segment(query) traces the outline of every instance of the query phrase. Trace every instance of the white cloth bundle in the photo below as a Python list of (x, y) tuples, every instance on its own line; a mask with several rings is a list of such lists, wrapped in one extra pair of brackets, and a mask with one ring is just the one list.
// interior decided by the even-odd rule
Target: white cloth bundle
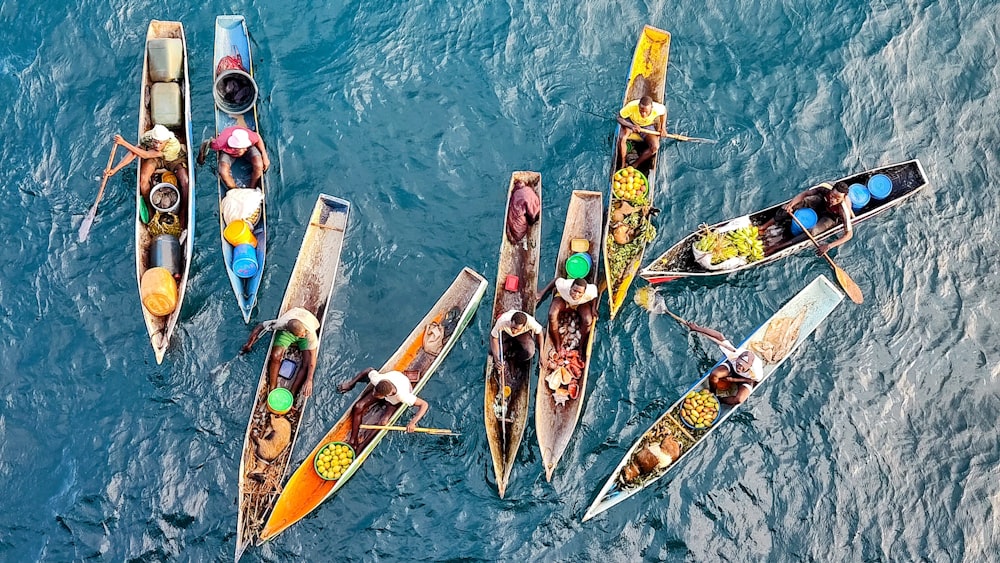
[(259, 217), (259, 212), (263, 199), (263, 192), (258, 189), (252, 189), (236, 188), (229, 190), (220, 205), (222, 216), (226, 225), (236, 220), (247, 220), (253, 225)]

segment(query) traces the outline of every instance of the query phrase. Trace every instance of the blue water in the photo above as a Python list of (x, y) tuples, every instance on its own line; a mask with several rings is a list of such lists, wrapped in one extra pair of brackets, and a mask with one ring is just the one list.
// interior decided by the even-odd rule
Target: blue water
[[(669, 130), (719, 140), (716, 144), (668, 143), (661, 152), (655, 256), (695, 227), (773, 204), (814, 183), (891, 162), (920, 157), (933, 185), (901, 207), (864, 225), (833, 257), (858, 282), (867, 299), (859, 307), (846, 302), (710, 442), (659, 484), (583, 525), (579, 518), (631, 442), (717, 358), (712, 346), (629, 302), (613, 323), (599, 324), (589, 394), (579, 428), (550, 485), (544, 479), (532, 423), (504, 501), (497, 497), (482, 420), (482, 374), (492, 283), (479, 314), (422, 394), (432, 405), (426, 424), (459, 430), (461, 438), (391, 435), (339, 495), (273, 542), (247, 552), (244, 561), (345, 560), (994, 561), (1000, 541), (997, 488), (1000, 336), (997, 213), (1000, 3), (994, 2), (662, 2), (257, 2), (7, 2), (0, 3), (0, 129), (0, 228), (6, 235), (0, 256), (0, 560), (228, 561), (234, 550), (239, 453), (265, 347), (237, 356), (246, 334), (221, 261), (212, 164), (198, 169), (196, 257), (180, 324), (163, 366), (156, 366), (141, 319), (134, 270), (132, 207), (135, 167), (111, 178), (88, 242), (77, 243), (77, 228), (95, 196), (114, 132), (135, 140), (142, 46), (149, 18), (181, 20), (189, 42), (195, 136), (212, 133), (211, 65), (215, 15), (241, 10), (253, 35), (263, 134), (272, 152), (268, 264), (254, 321), (271, 318), (277, 310), (317, 192), (348, 198), (353, 209), (317, 376), (295, 458), (300, 460), (353, 399), (336, 393), (333, 383), (387, 358), (464, 265), (495, 278), (505, 192), (512, 170), (539, 170), (543, 176), (543, 263), (553, 263), (571, 189), (606, 189), (613, 124), (638, 32), (646, 22), (673, 32), (666, 96)], [(807, 252), (771, 266), (720, 280), (670, 283), (662, 292), (673, 312), (743, 338), (817, 274), (831, 274), (827, 263)]]

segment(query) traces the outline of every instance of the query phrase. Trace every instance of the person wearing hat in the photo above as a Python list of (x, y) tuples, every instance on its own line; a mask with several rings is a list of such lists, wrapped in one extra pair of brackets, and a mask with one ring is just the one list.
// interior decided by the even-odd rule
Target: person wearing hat
[[(753, 386), (757, 384), (763, 376), (763, 362), (749, 349), (736, 347), (718, 331), (697, 325), (689, 320), (683, 323), (689, 330), (703, 334), (716, 343), (727, 358), (712, 370), (709, 379), (709, 389), (718, 396), (720, 402), (729, 405), (736, 405), (742, 403), (750, 394)], [(719, 392), (728, 392), (734, 384), (740, 386), (736, 391), (724, 396), (719, 396)]]
[(218, 173), (224, 185), (230, 190), (237, 187), (232, 174), (232, 165), (235, 160), (241, 158), (249, 158), (252, 168), (249, 184), (245, 187), (252, 189), (256, 189), (264, 172), (269, 168), (270, 162), (265, 146), (260, 136), (255, 132), (239, 126), (232, 126), (225, 129), (216, 137), (204, 142), (199, 153), (198, 163), (203, 164), (206, 145), (217, 152), (218, 158)]
[(114, 141), (117, 145), (125, 147), (130, 153), (113, 168), (105, 171), (106, 175), (111, 175), (130, 163), (138, 156), (141, 160), (139, 171), (140, 191), (143, 197), (147, 200), (152, 187), (152, 175), (159, 169), (165, 169), (175, 174), (178, 180), (182, 202), (188, 195), (188, 188), (189, 180), (187, 168), (187, 154), (184, 146), (169, 129), (162, 125), (158, 124), (140, 136), (139, 146), (132, 145), (119, 135), (114, 135)]
[[(352, 418), (351, 435), (348, 441), (354, 448), (359, 446), (358, 437), (363, 418), (373, 404), (379, 401), (383, 401), (393, 406), (402, 404), (408, 407), (417, 407), (417, 411), (407, 424), (406, 430), (409, 434), (416, 430), (418, 421), (425, 415), (429, 408), (429, 404), (415, 395), (412, 388), (415, 382), (411, 380), (409, 375), (396, 371), (379, 372), (372, 367), (368, 367), (357, 373), (354, 378), (339, 385), (337, 389), (339, 393), (346, 393), (353, 389), (355, 385), (366, 377), (371, 385), (367, 386), (353, 406), (351, 413)], [(419, 372), (413, 372), (413, 376), (417, 376)], [(381, 419), (378, 423), (382, 425)]]
[(555, 290), (549, 310), (548, 328), (550, 337), (556, 352), (561, 352), (563, 343), (562, 336), (559, 331), (559, 316), (564, 312), (575, 312), (579, 318), (579, 325), (580, 341), (585, 346), (592, 325), (597, 317), (597, 312), (599, 289), (597, 285), (588, 283), (586, 279), (582, 278), (573, 279), (557, 277), (550, 281), (538, 295), (537, 301), (541, 302), (554, 288)]
[(295, 345), (301, 353), (301, 361), (294, 374), (290, 376), (292, 380), (290, 390), (296, 395), (301, 388), (304, 398), (312, 395), (313, 377), (316, 365), (316, 353), (320, 344), (316, 332), (321, 324), (310, 311), (300, 307), (290, 309), (276, 319), (265, 321), (255, 326), (241, 350), (241, 354), (248, 353), (262, 333), (271, 330), (276, 332), (269, 355), (268, 366), (268, 393), (277, 387), (280, 366), (288, 346)]

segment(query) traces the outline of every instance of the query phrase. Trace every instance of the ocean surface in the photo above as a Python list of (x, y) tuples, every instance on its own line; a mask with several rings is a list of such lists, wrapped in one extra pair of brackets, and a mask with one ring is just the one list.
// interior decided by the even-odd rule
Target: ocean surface
[[(115, 132), (135, 141), (144, 38), (149, 19), (182, 20), (187, 36), (195, 137), (214, 134), (211, 80), (215, 15), (244, 14), (253, 39), (262, 133), (271, 151), (268, 261), (254, 322), (274, 318), (317, 193), (341, 196), (353, 206), (312, 397), (293, 458), (300, 461), (355, 397), (336, 393), (335, 383), (385, 361), (465, 265), (492, 281), (477, 316), (421, 395), (432, 404), (424, 423), (461, 432), (460, 438), (392, 434), (340, 493), (277, 539), (245, 553), (243, 561), (995, 561), (1000, 550), (1000, 369), (1000, 282), (997, 277), (1000, 138), (1000, 2), (974, 0), (893, 2), (708, 0), (697, 2), (492, 1), (78, 2), (0, 1), (0, 195), (0, 499), (0, 561), (227, 561), (234, 553), (239, 455), (266, 346), (237, 355), (248, 334), (226, 278), (219, 245), (214, 159), (196, 170), (196, 249), (184, 311), (163, 365), (156, 365), (141, 317), (134, 267), (134, 165), (110, 179), (89, 239), (78, 244), (77, 231), (95, 196)], [(718, 356), (711, 343), (629, 301), (614, 322), (600, 321), (584, 415), (551, 484), (545, 481), (531, 421), (505, 499), (498, 499), (483, 423), (483, 369), (506, 189), (513, 170), (538, 170), (543, 177), (542, 280), (550, 278), (572, 189), (606, 190), (614, 122), (637, 37), (647, 22), (673, 33), (666, 92), (669, 131), (718, 140), (713, 144), (665, 142), (656, 178), (657, 232), (648, 260), (697, 227), (774, 204), (816, 183), (911, 157), (921, 159), (931, 185), (906, 204), (859, 227), (853, 241), (831, 254), (865, 292), (863, 306), (846, 301), (711, 440), (658, 484), (584, 524), (581, 516), (628, 447)], [(805, 251), (779, 263), (722, 279), (672, 282), (659, 291), (673, 312), (741, 340), (818, 274), (834, 278), (828, 263)]]

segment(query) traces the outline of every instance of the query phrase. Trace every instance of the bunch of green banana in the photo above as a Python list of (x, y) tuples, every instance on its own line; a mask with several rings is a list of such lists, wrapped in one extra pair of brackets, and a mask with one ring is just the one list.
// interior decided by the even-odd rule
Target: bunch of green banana
[(711, 252), (715, 245), (718, 238), (719, 238), (717, 234), (709, 230), (704, 236), (695, 243), (695, 248), (702, 252)]
[(717, 264), (738, 256), (738, 251), (736, 247), (732, 245), (725, 245), (717, 248), (712, 255), (712, 264)]
[(726, 238), (731, 245), (736, 248), (737, 254), (746, 258), (748, 262), (752, 262), (760, 260), (764, 257), (764, 249), (763, 242), (759, 237), (758, 228), (752, 224), (748, 226), (728, 232)]

